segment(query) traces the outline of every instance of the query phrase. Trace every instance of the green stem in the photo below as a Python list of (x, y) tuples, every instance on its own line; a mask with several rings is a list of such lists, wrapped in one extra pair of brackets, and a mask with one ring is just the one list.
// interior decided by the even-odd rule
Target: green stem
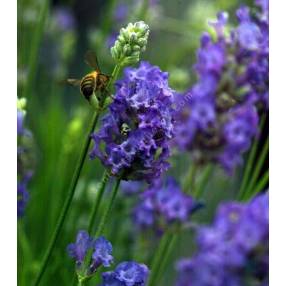
[(202, 198), (206, 185), (212, 173), (214, 168), (213, 165), (207, 165), (204, 170), (199, 184), (196, 189), (194, 196), (197, 199)]
[(96, 232), (95, 237), (99, 237), (102, 234), (107, 221), (112, 208), (118, 191), (121, 180), (122, 179), (118, 178), (112, 191), (111, 196), (105, 208), (99, 224), (98, 228)]
[[(258, 182), (255, 188), (254, 189), (253, 193), (250, 195), (254, 196), (258, 193), (262, 191), (264, 190), (262, 189), (264, 189), (266, 185), (269, 180), (269, 169), (262, 177)], [(247, 200), (250, 197), (246, 197)]]
[(250, 181), (246, 188), (244, 193), (242, 197), (242, 200), (245, 200), (246, 197), (250, 197), (251, 196), (251, 192), (253, 189), (256, 183), (258, 177), (260, 173), (264, 163), (269, 150), (269, 139), (268, 137), (263, 147), (262, 153), (261, 154), (256, 165), (254, 170)]
[(158, 273), (158, 269), (160, 268), (160, 264), (168, 247), (171, 235), (167, 232), (166, 232), (160, 240), (159, 245), (156, 250), (151, 263), (151, 272), (150, 277), (148, 282), (148, 286), (157, 285), (155, 284)]
[[(158, 285), (158, 279), (160, 279), (162, 272), (163, 272), (169, 257), (172, 252), (178, 238), (179, 233), (170, 233), (166, 232), (163, 236), (160, 241), (159, 246), (153, 257), (151, 265), (151, 275), (148, 284), (150, 286)], [(188, 186), (193, 185), (193, 190), (197, 189), (198, 191), (194, 193), (196, 198), (199, 199), (203, 191), (205, 185), (208, 179), (212, 172), (213, 167), (208, 165), (205, 171), (200, 182), (200, 185), (196, 187), (194, 179), (198, 167), (194, 165), (189, 172), (189, 175), (185, 179), (183, 186), (185, 186), (185, 190), (188, 190)]]
[(105, 171), (102, 179), (100, 185), (96, 199), (95, 203), (93, 207), (89, 221), (88, 229), (88, 233), (91, 233), (98, 210), (102, 200), (103, 194), (105, 190), (106, 185), (110, 177), (110, 175), (108, 171)]
[[(54, 232), (51, 239), (45, 254), (39, 271), (34, 283), (33, 286), (38, 286), (45, 271), (49, 260), (53, 251), (57, 240), (64, 223), (67, 214), (71, 204), (81, 171), (83, 167), (86, 155), (88, 151), (91, 140), (91, 136), (90, 135), (94, 130), (98, 121), (100, 114), (100, 110), (94, 114), (94, 115), (83, 146), (72, 180), (69, 191), (66, 198), (55, 228)], [(119, 73), (121, 67), (118, 65), (116, 65), (113, 71), (111, 80), (107, 84), (106, 90), (111, 86), (116, 79)], [(101, 107), (104, 106), (105, 99), (108, 94), (106, 91), (103, 91), (103, 96), (102, 98)]]
[(172, 234), (170, 237), (169, 241), (166, 248), (165, 254), (160, 264), (158, 269), (157, 270), (157, 276), (156, 280), (157, 280), (159, 284), (159, 282), (162, 276), (162, 274), (167, 264), (169, 259), (172, 252), (172, 250), (176, 243), (178, 239), (179, 235), (177, 234)]
[(197, 168), (198, 168), (197, 164), (194, 163), (189, 169), (186, 177), (185, 177), (183, 185), (183, 189), (185, 193), (195, 193), (195, 183)]
[[(253, 167), (253, 165), (254, 161), (258, 146), (258, 141), (259, 143), (260, 136), (255, 139), (253, 144), (248, 158), (247, 161), (246, 167), (244, 172), (242, 181), (239, 192), (238, 196), (240, 200), (243, 196), (244, 196), (244, 194), (247, 184), (249, 181), (250, 174)], [(264, 125), (266, 118), (266, 116), (263, 116), (260, 123), (260, 127), (259, 129), (261, 133)]]
[[(107, 221), (112, 208), (118, 191), (121, 180), (122, 179), (118, 178), (112, 191), (111, 196), (105, 208), (100, 220), (99, 226), (96, 232), (95, 237), (97, 237), (97, 238), (102, 234)], [(83, 269), (89, 269), (89, 267), (92, 257), (92, 250), (89, 250), (84, 260), (84, 264)], [(82, 276), (82, 278), (78, 277), (78, 282), (83, 283), (80, 285), (84, 285), (86, 280), (87, 280), (85, 275), (87, 275), (87, 273), (83, 273)], [(109, 179), (109, 174), (108, 177)]]
[(81, 171), (83, 167), (86, 155), (88, 151), (91, 140), (91, 136), (90, 135), (94, 130), (97, 123), (99, 117), (99, 113), (95, 113), (90, 125), (79, 159), (75, 169), (69, 190), (59, 217), (53, 234), (42, 262), (40, 269), (33, 285), (36, 286), (40, 283), (42, 276), (44, 273), (53, 250), (62, 228), (67, 214), (71, 204)]

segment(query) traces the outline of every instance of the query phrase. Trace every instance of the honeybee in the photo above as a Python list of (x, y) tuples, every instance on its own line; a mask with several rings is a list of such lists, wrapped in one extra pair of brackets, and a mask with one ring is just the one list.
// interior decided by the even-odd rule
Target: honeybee
[(84, 76), (82, 79), (74, 79), (70, 78), (66, 80), (67, 83), (74, 86), (78, 86), (80, 87), (80, 91), (85, 98), (89, 103), (93, 104), (98, 105), (98, 100), (94, 94), (94, 96), (92, 95), (98, 91), (102, 91), (105, 89), (108, 82), (110, 78), (111, 77), (107, 75), (102, 73), (99, 67), (96, 55), (93, 52), (89, 51), (85, 54), (85, 60), (86, 64), (93, 68), (93, 71)]

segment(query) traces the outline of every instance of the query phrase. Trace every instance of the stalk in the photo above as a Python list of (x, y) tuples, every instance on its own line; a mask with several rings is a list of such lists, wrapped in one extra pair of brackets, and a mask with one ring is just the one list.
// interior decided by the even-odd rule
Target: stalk
[[(243, 196), (246, 188), (249, 181), (251, 170), (252, 170), (254, 161), (258, 146), (258, 142), (260, 138), (260, 136), (257, 138), (255, 138), (254, 142), (251, 149), (247, 162), (245, 170), (243, 174), (243, 177), (242, 182), (240, 188), (238, 197), (241, 199)], [(267, 117), (263, 116), (262, 117), (260, 124), (260, 128), (259, 129), (261, 133), (264, 125), (266, 118)]]
[(173, 235), (174, 237), (174, 234), (170, 234), (166, 232), (162, 237), (160, 240), (158, 248), (153, 257), (153, 259), (151, 263), (151, 273), (150, 278), (148, 282), (148, 286), (151, 286), (156, 285), (155, 283), (157, 279), (158, 275), (158, 271), (160, 267), (160, 264), (165, 253), (172, 238)]
[(88, 151), (91, 139), (90, 135), (93, 131), (97, 123), (99, 117), (99, 113), (95, 113), (92, 120), (81, 152), (72, 180), (71, 184), (62, 209), (59, 217), (53, 234), (42, 262), (40, 269), (33, 285), (35, 286), (39, 285), (42, 277), (47, 267), (47, 265), (55, 246), (57, 240), (64, 223), (67, 214), (71, 204), (81, 171), (82, 170), (85, 158)]
[[(153, 286), (158, 285), (158, 280), (159, 280), (167, 262), (170, 254), (171, 254), (178, 238), (179, 233), (170, 233), (166, 232), (161, 239), (158, 247), (153, 257), (151, 265), (151, 275), (147, 286)], [(189, 176), (187, 176), (183, 185), (186, 187), (193, 185), (193, 189), (197, 188), (198, 192), (193, 194), (197, 199), (201, 198), (198, 196), (203, 193), (202, 189), (203, 189), (208, 179), (212, 172), (212, 166), (207, 167), (204, 174), (199, 186), (195, 186), (194, 181), (197, 168), (192, 166), (189, 172)], [(189, 180), (193, 177), (193, 181)]]
[(254, 189), (255, 185), (256, 182), (264, 163), (269, 150), (269, 140), (268, 138), (263, 147), (263, 148), (262, 152), (259, 158), (254, 170), (250, 181), (246, 188), (244, 193), (242, 197), (242, 200), (246, 199), (245, 198), (250, 196), (251, 194), (252, 189)]
[(98, 228), (96, 232), (95, 237), (99, 237), (103, 232), (105, 226), (114, 203), (116, 196), (118, 192), (119, 187), (121, 180), (122, 179), (118, 178), (112, 191), (111, 196), (105, 208), (99, 224)]
[[(188, 172), (183, 184), (183, 189), (185, 193), (191, 193), (189, 192), (195, 193), (195, 183), (196, 175), (198, 167), (196, 163), (194, 163), (190, 168), (188, 171)], [(189, 190), (190, 188), (190, 192)]]
[(203, 172), (201, 180), (199, 186), (198, 185), (195, 191), (194, 196), (196, 199), (201, 198), (202, 198), (206, 185), (213, 171), (213, 165), (210, 165), (206, 166)]
[[(265, 187), (269, 179), (269, 169), (262, 177), (258, 182), (255, 188), (254, 189), (253, 193), (250, 195), (254, 196), (258, 193), (262, 191)], [(250, 197), (246, 197), (247, 200)]]
[(98, 210), (101, 203), (104, 191), (107, 183), (110, 177), (110, 175), (108, 171), (105, 171), (102, 179), (100, 185), (97, 197), (95, 203), (93, 207), (89, 221), (88, 229), (88, 233), (91, 233)]
[[(103, 232), (105, 226), (114, 203), (119, 187), (121, 180), (122, 179), (118, 178), (112, 191), (111, 196), (105, 208), (99, 224), (98, 228), (96, 232), (95, 237), (99, 237)], [(87, 254), (84, 261), (84, 269), (89, 269), (89, 267), (92, 257), (92, 251), (90, 250)], [(89, 279), (90, 278), (82, 276), (84, 277), (78, 277), (78, 286), (84, 286)], [(109, 179), (109, 173), (105, 172), (106, 176), (105, 174), (102, 181), (102, 185), (106, 184), (104, 182), (107, 175)], [(93, 219), (94, 214), (92, 214), (91, 219)], [(91, 225), (91, 220), (90, 223)]]
[[(46, 270), (48, 262), (54, 249), (55, 245), (63, 226), (66, 217), (70, 207), (79, 178), (84, 164), (85, 158), (87, 154), (91, 140), (91, 136), (90, 135), (94, 130), (97, 124), (101, 111), (101, 109), (95, 113), (93, 117), (81, 152), (72, 180), (69, 191), (65, 200), (64, 204), (57, 222), (56, 227), (49, 244), (45, 254), (39, 271), (34, 283), (31, 285), (38, 286), (44, 273)], [(101, 104), (102, 108), (104, 106), (105, 100), (108, 94), (106, 90), (113, 84), (117, 77), (120, 71), (121, 67), (120, 65), (116, 65), (113, 71), (112, 76), (106, 87), (106, 89), (103, 93)]]

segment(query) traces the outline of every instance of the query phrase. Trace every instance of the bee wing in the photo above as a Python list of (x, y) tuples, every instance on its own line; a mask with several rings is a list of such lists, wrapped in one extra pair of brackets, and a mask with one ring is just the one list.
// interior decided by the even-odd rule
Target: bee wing
[(80, 86), (81, 80), (79, 79), (69, 79), (65, 80), (65, 83), (67, 83), (74, 86)]
[(95, 53), (89, 50), (89, 51), (86, 52), (85, 57), (85, 63), (94, 69), (98, 71), (100, 71), (100, 68), (98, 62), (97, 57)]

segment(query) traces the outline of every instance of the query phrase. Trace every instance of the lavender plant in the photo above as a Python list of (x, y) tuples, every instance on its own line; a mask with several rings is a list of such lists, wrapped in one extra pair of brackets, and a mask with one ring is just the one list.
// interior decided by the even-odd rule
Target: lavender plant
[[(70, 124), (65, 125), (72, 112), (61, 104), (70, 102), (67, 95), (61, 100), (61, 88), (47, 88), (51, 78), (47, 73), (56, 78), (63, 76), (70, 66), (72, 55), (82, 56), (88, 28), (83, 23), (77, 8), (73, 11), (78, 17), (71, 16), (71, 9), (54, 8), (45, 0), (40, 16), (40, 24), (35, 33), (27, 66), (22, 57), (19, 85), (31, 99), (32, 121), (35, 135), (42, 140), (39, 174), (34, 180), (38, 191), (26, 212), (27, 220), (19, 221), (20, 262), (20, 284), (37, 286), (41, 283), (55, 285), (147, 286), (172, 285), (174, 276), (171, 267), (181, 251), (189, 256), (177, 262), (177, 286), (268, 285), (268, 193), (252, 197), (263, 189), (268, 179), (268, 171), (261, 175), (268, 148), (257, 141), (265, 135), (261, 131), (268, 109), (268, 1), (256, 0), (257, 7), (253, 9), (243, 6), (236, 11), (238, 22), (229, 21), (227, 12), (217, 13), (217, 20), (209, 22), (209, 31), (202, 34), (194, 70), (197, 80), (189, 76), (189, 68), (196, 42), (196, 31), (202, 28), (194, 19), (186, 19), (189, 13), (180, 1), (163, 2), (148, 0), (121, 2), (115, 10), (116, 1), (106, 1), (99, 15), (93, 15), (97, 26), (94, 30), (98, 51), (106, 70), (113, 64), (113, 70), (106, 88), (98, 91), (99, 109), (93, 115), (78, 161), (75, 165), (76, 151), (88, 114), (86, 107), (78, 106), (79, 113), (74, 116)], [(22, 216), (29, 197), (28, 188), (31, 173), (30, 142), (32, 138), (25, 125), (24, 100), (18, 100), (18, 215)], [(236, 166), (243, 163), (242, 157), (250, 148), (250, 163), (244, 164), (249, 181), (241, 184), (217, 171), (216, 166), (220, 164), (228, 174), (234, 174)], [(105, 53), (102, 47), (108, 35), (112, 35), (117, 25), (121, 26), (131, 19), (135, 21), (122, 28)], [(59, 62), (50, 61), (45, 53), (37, 70), (37, 57), (42, 34), (44, 38), (40, 51), (48, 50)], [(140, 60), (148, 42), (150, 33), (148, 24), (153, 28), (151, 38), (152, 44), (147, 55), (149, 62)], [(87, 229), (78, 231), (74, 242), (67, 246), (67, 252), (74, 262), (75, 268), (64, 254), (64, 247), (77, 229)], [(160, 5), (167, 17), (152, 19)], [(239, 197), (245, 203), (233, 201), (238, 187), (243, 191)], [(212, 210), (219, 206), (212, 224), (206, 226), (205, 221), (212, 220)], [(187, 8), (204, 7), (201, 3), (190, 3)], [(193, 252), (193, 232), (197, 238), (197, 249)], [(218, 8), (235, 7), (235, 0)], [(39, 212), (42, 201), (46, 203), (49, 209)], [(88, 151), (92, 160), (83, 169)], [(204, 209), (193, 216), (200, 207), (203, 192)], [(194, 83), (185, 93), (179, 94), (190, 82)], [(40, 94), (47, 104), (30, 95)], [(212, 2), (211, 10), (205, 9), (206, 15), (218, 5)], [(156, 39), (160, 39), (160, 53), (156, 45)], [(232, 200), (228, 203), (220, 204), (226, 197)], [(44, 21), (51, 7), (50, 20)], [(72, 218), (64, 225), (70, 211)], [(45, 257), (39, 261), (43, 248)], [(181, 14), (177, 19), (171, 18), (177, 13)], [(60, 237), (63, 243), (55, 247)], [(39, 242), (37, 232), (44, 238)], [(123, 76), (118, 79), (124, 66)], [(187, 177), (181, 176), (186, 169)], [(60, 120), (64, 133), (58, 125)], [(37, 75), (37, 86), (34, 80)]]
[(152, 186), (142, 193), (141, 198), (133, 213), (135, 223), (141, 230), (152, 229), (161, 234), (172, 228), (172, 226), (177, 228), (187, 222), (192, 214), (202, 205), (197, 202), (189, 195), (183, 193), (178, 184), (173, 178), (169, 177), (166, 182), (160, 181), (155, 182)]
[(220, 205), (215, 216), (213, 224), (209, 226), (200, 226), (197, 231), (197, 252), (190, 258), (182, 259), (177, 263), (178, 279), (176, 285), (180, 286), (193, 285), (197, 285), (201, 286), (208, 285), (216, 286), (225, 285), (268, 285), (268, 264), (269, 218), (268, 214), (269, 210), (269, 202), (268, 192), (253, 199), (249, 203), (228, 202)]
[(125, 70), (125, 74), (124, 78), (116, 83), (116, 91), (113, 102), (109, 108), (109, 113), (102, 119), (102, 126), (100, 130), (92, 135), (95, 144), (90, 156), (92, 159), (98, 157), (105, 166), (110, 170), (112, 174), (126, 180), (143, 180), (150, 181), (160, 176), (168, 167), (167, 159), (170, 155), (170, 148), (169, 143), (173, 136), (173, 110), (172, 106), (174, 93), (168, 86), (168, 75), (159, 69), (146, 62), (142, 62), (138, 69), (129, 68)]
[[(79, 281), (79, 285), (84, 285), (85, 281), (88, 281), (97, 271), (101, 267), (110, 267), (113, 262), (112, 249), (112, 244), (102, 236), (94, 240), (86, 231), (79, 231), (77, 235), (76, 242), (68, 245), (67, 250), (70, 256), (74, 258), (76, 262), (76, 268)], [(102, 274), (103, 282), (102, 286), (120, 285), (121, 286), (144, 286), (147, 279), (149, 270), (146, 265), (137, 263), (132, 261), (127, 261), (119, 264), (114, 271), (106, 272)], [(85, 261), (90, 258), (88, 256), (88, 251), (92, 251), (91, 259), (91, 263), (86, 267)]]
[[(126, 29), (122, 29), (122, 37), (120, 37), (114, 47), (111, 49), (113, 58), (116, 60), (116, 64), (112, 73), (111, 78), (102, 93), (98, 111), (94, 114), (84, 145), (74, 172), (69, 191), (67, 195), (54, 232), (44, 257), (39, 271), (35, 281), (34, 286), (40, 285), (39, 284), (47, 266), (48, 261), (55, 246), (55, 244), (63, 225), (67, 214), (70, 207), (85, 159), (90, 144), (91, 138), (90, 134), (94, 131), (98, 121), (100, 113), (105, 105), (106, 99), (110, 94), (109, 90), (116, 79), (122, 67), (128, 64), (133, 64), (139, 61), (140, 52), (145, 50), (149, 33), (149, 27), (143, 22), (139, 22), (134, 24), (130, 23)], [(91, 228), (92, 224), (103, 194), (107, 182), (110, 176), (109, 172), (105, 172), (100, 185), (99, 192), (99, 197), (92, 211), (89, 226)], [(115, 186), (110, 202), (106, 208), (98, 229), (97, 233), (101, 234), (102, 231), (115, 198), (121, 180), (118, 180)]]
[(267, 109), (268, 95), (268, 11), (266, 6), (262, 5), (262, 11), (257, 10), (253, 16), (248, 7), (244, 6), (237, 10), (237, 17), (239, 22), (236, 28), (228, 31), (226, 26), (228, 14), (224, 12), (219, 13), (216, 21), (210, 23), (216, 32), (213, 39), (209, 33), (204, 33), (201, 38), (201, 46), (197, 53), (197, 62), (195, 66), (195, 70), (198, 76), (198, 82), (184, 95), (177, 96), (177, 121), (175, 141), (179, 149), (191, 151), (195, 161), (199, 163), (210, 162), (215, 162), (221, 165), (228, 173), (232, 173), (235, 167), (242, 162), (242, 153), (249, 149), (252, 139), (257, 135), (258, 123), (258, 108)]

